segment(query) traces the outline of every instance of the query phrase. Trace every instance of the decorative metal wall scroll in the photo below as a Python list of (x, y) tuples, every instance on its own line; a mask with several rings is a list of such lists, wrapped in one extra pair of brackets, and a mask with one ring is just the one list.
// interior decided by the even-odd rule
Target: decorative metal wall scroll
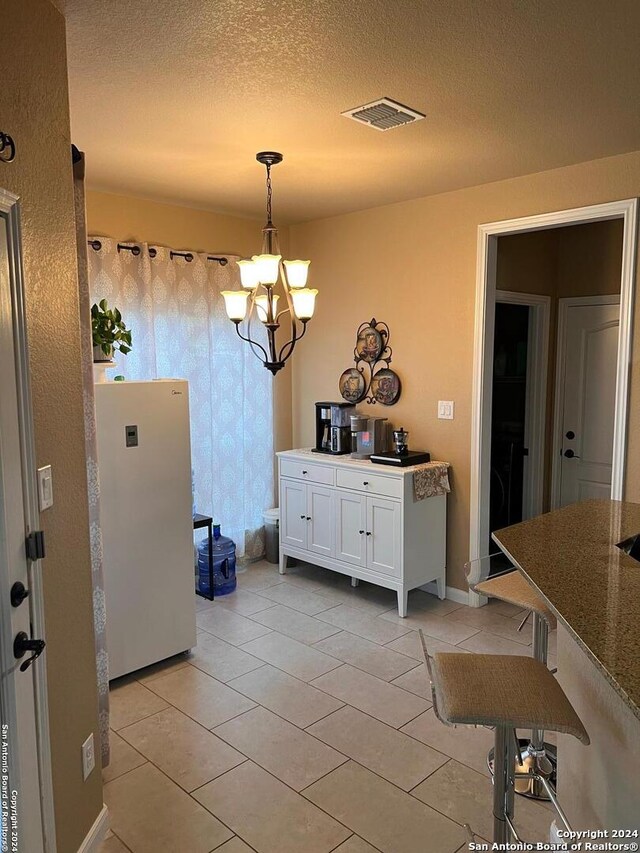
[(390, 331), (387, 324), (372, 318), (370, 322), (362, 323), (358, 329), (356, 344), (354, 350), (354, 360), (356, 367), (345, 370), (339, 380), (339, 389), (343, 398), (353, 404), (365, 401), (371, 404), (393, 405), (399, 399), (401, 391), (400, 377), (389, 367), (392, 360), (392, 350), (389, 344)]
[(14, 160), (16, 153), (16, 149), (14, 141), (10, 135), (0, 131), (0, 161), (5, 162), (10, 162)]

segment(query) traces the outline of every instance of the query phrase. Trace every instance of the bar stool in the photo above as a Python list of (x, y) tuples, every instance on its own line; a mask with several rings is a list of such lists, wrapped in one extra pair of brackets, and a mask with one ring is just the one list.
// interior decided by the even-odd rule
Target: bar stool
[[(470, 589), (477, 593), (513, 604), (528, 611), (533, 614), (533, 658), (546, 666), (548, 653), (548, 633), (556, 627), (555, 617), (542, 598), (525, 579), (517, 568), (497, 574), (477, 583), (469, 582), (469, 573), (472, 564), (467, 564), (467, 577)], [(557, 752), (553, 745), (544, 741), (544, 730), (533, 729), (528, 739), (519, 739), (518, 743), (522, 764), (526, 770), (531, 768), (536, 776), (544, 777), (555, 789), (557, 766)], [(534, 776), (528, 779), (520, 779), (516, 781), (515, 788), (516, 793), (536, 800), (549, 800), (546, 789)], [(488, 756), (489, 769), (493, 772), (493, 749)], [(522, 629), (527, 619), (528, 613), (519, 626), (518, 631)]]
[(556, 798), (554, 790), (545, 777), (537, 774), (530, 768), (526, 771), (516, 771), (516, 728), (562, 732), (576, 736), (584, 745), (589, 745), (589, 737), (581, 721), (560, 686), (544, 664), (534, 658), (525, 656), (452, 653), (437, 653), (431, 658), (422, 631), (419, 631), (430, 681), (434, 711), (439, 720), (447, 725), (478, 725), (495, 728), (493, 792), (494, 843), (521, 842), (514, 825), (514, 785), (518, 778), (538, 777), (566, 830), (572, 830)]

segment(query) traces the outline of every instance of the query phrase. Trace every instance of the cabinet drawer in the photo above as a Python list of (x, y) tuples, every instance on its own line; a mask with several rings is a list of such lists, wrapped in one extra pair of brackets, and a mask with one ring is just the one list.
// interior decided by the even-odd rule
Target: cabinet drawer
[(315, 483), (334, 486), (334, 469), (328, 466), (316, 465), (294, 460), (281, 460), (280, 474), (284, 477), (289, 477)]
[(366, 469), (361, 471), (356, 471), (337, 469), (337, 485), (346, 488), (367, 493), (376, 494), (390, 497), (401, 498), (403, 494), (403, 477), (386, 477), (369, 473)]

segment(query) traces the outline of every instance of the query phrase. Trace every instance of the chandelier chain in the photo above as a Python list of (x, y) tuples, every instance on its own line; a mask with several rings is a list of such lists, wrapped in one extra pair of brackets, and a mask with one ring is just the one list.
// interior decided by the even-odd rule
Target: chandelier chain
[(266, 180), (267, 194), (267, 218), (268, 224), (272, 224), (272, 192), (271, 171), (271, 167), (268, 163), (266, 167), (267, 176)]

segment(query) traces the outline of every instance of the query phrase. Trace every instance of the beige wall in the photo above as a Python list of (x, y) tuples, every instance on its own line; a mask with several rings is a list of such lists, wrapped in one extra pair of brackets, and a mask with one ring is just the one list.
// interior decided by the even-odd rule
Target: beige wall
[(497, 265), (497, 286), (499, 290), (548, 296), (550, 300), (550, 328), (548, 360), (543, 499), (543, 510), (548, 511), (550, 504), (557, 341), (558, 302), (560, 298), (620, 293), (623, 229), (623, 220), (617, 219), (553, 229), (505, 236), (498, 239)]
[(37, 464), (52, 464), (55, 504), (42, 515), (41, 522), (46, 534), (47, 556), (43, 564), (47, 648), (43, 659), (47, 665), (58, 853), (75, 853), (102, 808), (102, 782), (98, 767), (84, 783), (81, 766), (81, 744), (92, 731), (97, 742), (97, 698), (87, 508), (75, 238), (64, 20), (48, 0), (0, 0), (0, 53), (3, 58), (3, 78), (0, 93), (1, 129), (12, 134), (18, 147), (15, 162), (0, 165), (0, 185), (21, 197), (27, 312)]
[[(144, 199), (88, 190), (86, 202), (88, 230), (93, 234), (108, 236), (124, 241), (139, 241), (204, 252), (238, 254), (244, 256), (255, 254), (260, 248), (262, 222), (203, 210), (161, 203)], [(276, 450), (290, 449), (292, 445), (291, 367), (290, 363), (274, 378), (274, 438)], [(285, 257), (288, 253), (289, 228), (280, 228), (281, 249)], [(89, 175), (91, 166), (89, 157), (88, 166)]]
[[(313, 443), (313, 401), (338, 397), (337, 383), (340, 373), (351, 364), (357, 325), (373, 316), (390, 324), (393, 365), (403, 380), (403, 396), (396, 406), (385, 411), (393, 422), (411, 431), (410, 446), (428, 449), (434, 457), (451, 461), (453, 490), (449, 500), (448, 550), (448, 584), (465, 588), (463, 565), (468, 557), (469, 531), (470, 441), (477, 232), (479, 224), (640, 195), (640, 151), (565, 168), (290, 227), (292, 254), (312, 259), (312, 283), (320, 289), (317, 313), (294, 358), (293, 387), (294, 445), (303, 446)], [(628, 456), (628, 499), (640, 501), (640, 395), (638, 386), (640, 343), (634, 348), (633, 367), (636, 383), (632, 389), (630, 444)], [(454, 421), (437, 420), (437, 400), (452, 399), (456, 404)], [(372, 411), (379, 414), (379, 407), (365, 407)]]

